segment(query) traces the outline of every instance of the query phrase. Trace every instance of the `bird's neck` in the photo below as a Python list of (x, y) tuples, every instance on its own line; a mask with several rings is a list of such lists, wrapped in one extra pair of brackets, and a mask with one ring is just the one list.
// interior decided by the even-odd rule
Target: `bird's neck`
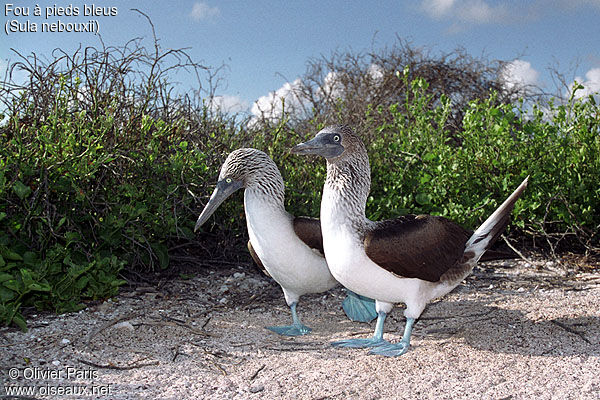
[(370, 188), (370, 168), (367, 154), (361, 152), (346, 159), (327, 163), (327, 176), (324, 189), (321, 212), (322, 223), (332, 226), (344, 226), (350, 224), (353, 229), (357, 230), (364, 226), (367, 222), (365, 214), (366, 203)]
[(274, 196), (265, 191), (251, 187), (247, 187), (244, 192), (244, 204), (247, 226), (250, 239), (254, 247), (258, 246), (261, 248), (271, 242), (279, 240), (283, 237), (287, 237), (293, 230), (291, 226), (291, 216), (285, 211), (283, 199), (283, 188), (280, 196)]
[(244, 200), (246, 216), (248, 221), (253, 220), (253, 224), (261, 224), (268, 219), (280, 220), (282, 218), (287, 218), (284, 203), (284, 183), (280, 173), (277, 169), (273, 169), (270, 173), (257, 174), (249, 179), (246, 183), (244, 194)]

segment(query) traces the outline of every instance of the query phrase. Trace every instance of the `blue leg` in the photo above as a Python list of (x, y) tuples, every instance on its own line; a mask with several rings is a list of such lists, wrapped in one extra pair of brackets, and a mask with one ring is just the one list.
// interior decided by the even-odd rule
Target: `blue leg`
[(331, 346), (338, 347), (360, 348), (371, 347), (375, 347), (390, 344), (387, 341), (383, 340), (383, 330), (384, 322), (387, 314), (383, 312), (379, 312), (375, 330), (373, 337), (369, 339), (350, 339), (339, 341), (333, 342)]
[(367, 297), (359, 295), (347, 289), (347, 295), (342, 304), (343, 309), (350, 320), (361, 322), (370, 322), (378, 316), (375, 306), (375, 301)]
[(403, 336), (400, 342), (395, 344), (388, 344), (372, 349), (369, 354), (383, 355), (384, 356), (393, 357), (401, 355), (407, 352), (410, 345), (410, 339), (413, 327), (415, 320), (414, 318), (407, 318), (406, 324)]
[(298, 318), (296, 310), (297, 302), (293, 302), (290, 307), (292, 314), (293, 324), (288, 326), (271, 326), (266, 328), (278, 334), (286, 336), (295, 336), (304, 335), (310, 333), (312, 329), (302, 324)]

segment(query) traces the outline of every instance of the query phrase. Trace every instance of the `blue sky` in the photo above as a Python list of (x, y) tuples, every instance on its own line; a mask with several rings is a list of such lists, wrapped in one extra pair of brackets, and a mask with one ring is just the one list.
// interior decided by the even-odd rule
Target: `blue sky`
[[(512, 79), (540, 85), (548, 90), (554, 89), (546, 69), (558, 62), (559, 70), (597, 90), (600, 86), (600, 0), (536, 0), (526, 1), (453, 0), (305, 1), (176, 1), (109, 0), (95, 2), (105, 7), (117, 7), (117, 16), (33, 16), (35, 2), (14, 1), (10, 7), (5, 0), (1, 14), (3, 31), (0, 46), (0, 70), (5, 69), (8, 60), (17, 60), (10, 47), (24, 54), (35, 52), (39, 55), (48, 54), (57, 46), (71, 52), (79, 46), (100, 46), (99, 38), (93, 33), (40, 32), (42, 22), (84, 23), (97, 20), (102, 40), (108, 45), (120, 45), (134, 37), (151, 38), (151, 30), (144, 18), (129, 9), (137, 8), (149, 15), (164, 49), (189, 47), (188, 52), (194, 60), (215, 67), (226, 64), (223, 83), (218, 92), (225, 107), (251, 108), (255, 101), (273, 91), (285, 92), (285, 86), (304, 74), (308, 58), (327, 55), (336, 50), (362, 51), (393, 45), (397, 36), (408, 40), (415, 46), (424, 46), (436, 52), (447, 52), (461, 46), (474, 56), (485, 55), (488, 59), (517, 60), (510, 71)], [(38, 23), (38, 32), (5, 32), (16, 19), (23, 27), (28, 21)], [(42, 6), (77, 6), (82, 14), (85, 6), (94, 2), (58, 1), (38, 3)], [(30, 16), (19, 16), (16, 7), (29, 7)], [(181, 84), (185, 90), (194, 80), (183, 77)]]

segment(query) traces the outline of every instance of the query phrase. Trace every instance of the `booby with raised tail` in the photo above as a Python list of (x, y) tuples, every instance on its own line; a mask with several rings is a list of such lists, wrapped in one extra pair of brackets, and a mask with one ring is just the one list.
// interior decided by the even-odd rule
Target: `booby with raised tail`
[[(292, 325), (267, 327), (272, 331), (282, 335), (293, 336), (307, 334), (312, 330), (300, 322), (296, 309), (300, 296), (310, 293), (319, 293), (329, 290), (338, 284), (329, 271), (323, 252), (320, 220), (304, 217), (294, 217), (284, 209), (284, 182), (278, 168), (269, 156), (263, 152), (253, 148), (241, 148), (230, 153), (222, 166), (216, 187), (210, 199), (196, 222), (195, 231), (206, 222), (224, 200), (239, 189), (244, 188), (244, 205), (249, 237), (248, 248), (255, 262), (281, 286), (287, 303), (291, 310), (293, 321)], [(364, 298), (353, 293), (349, 293), (343, 303), (343, 307), (350, 320), (368, 322), (377, 316), (373, 300)]]
[[(378, 316), (374, 336), (368, 339), (352, 339), (333, 342), (333, 346), (361, 348), (372, 347), (370, 354), (393, 356), (404, 354), (408, 350), (414, 321), (418, 319), (428, 302), (453, 290), (472, 270), (480, 258), (504, 230), (515, 203), (527, 186), (527, 177), (521, 184), (495, 212), (473, 233), (442, 217), (427, 215), (407, 215), (396, 219), (377, 222), (366, 219), (365, 209), (371, 181), (369, 161), (367, 151), (360, 137), (345, 125), (325, 127), (312, 139), (293, 148), (291, 153), (320, 155), (327, 159), (327, 176), (323, 191), (320, 215), (325, 255), (332, 275), (345, 287), (361, 295), (375, 299)], [(386, 317), (398, 301), (405, 304), (406, 325), (401, 341), (393, 344), (383, 339), (383, 325)]]

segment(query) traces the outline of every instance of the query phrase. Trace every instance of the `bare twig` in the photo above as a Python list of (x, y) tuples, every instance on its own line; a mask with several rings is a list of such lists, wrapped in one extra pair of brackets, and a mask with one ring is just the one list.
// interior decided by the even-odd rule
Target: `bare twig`
[(201, 327), (201, 328), (199, 329), (204, 330), (208, 324), (211, 320), (212, 317), (210, 315)]
[(123, 366), (119, 365), (111, 364), (100, 364), (90, 361), (78, 358), (77, 360), (82, 363), (96, 368), (106, 369), (123, 370), (130, 370), (144, 367), (148, 366), (159, 365), (159, 361), (158, 360), (145, 363), (132, 364)]
[(196, 329), (191, 326), (187, 324), (183, 324), (171, 321), (140, 321), (139, 325), (162, 326), (176, 326), (184, 328), (188, 330), (194, 334), (201, 336), (212, 337), (219, 337), (219, 335), (208, 332), (203, 331)]
[(563, 323), (555, 319), (553, 319), (549, 321), (556, 325), (568, 332), (578, 336), (579, 337), (584, 341), (589, 344), (591, 344), (591, 342), (586, 338), (582, 332), (578, 331)]
[(535, 263), (531, 260), (526, 257), (517, 249), (510, 243), (504, 234), (501, 235), (501, 236), (504, 241), (510, 249), (514, 251), (521, 259), (525, 261), (531, 265), (535, 265)]
[(129, 320), (137, 317), (140, 313), (129, 313), (122, 316), (120, 316), (104, 324), (94, 331), (92, 331), (86, 340), (85, 346), (89, 346), (92, 339), (96, 336), (103, 331), (116, 324), (120, 322), (125, 320)]
[(251, 381), (252, 381), (257, 378), (258, 374), (266, 367), (266, 364), (262, 364), (253, 374), (249, 379)]
[(212, 359), (208, 360), (218, 369), (219, 369), (221, 373), (225, 376), (229, 375), (228, 374), (226, 370), (219, 364), (214, 360)]

